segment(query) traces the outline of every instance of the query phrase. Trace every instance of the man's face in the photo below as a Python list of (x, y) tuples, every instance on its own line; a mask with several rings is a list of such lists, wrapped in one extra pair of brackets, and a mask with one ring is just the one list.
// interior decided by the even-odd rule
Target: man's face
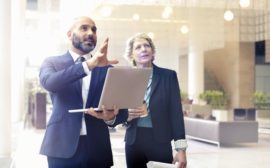
[(77, 22), (74, 25), (74, 26), (71, 31), (70, 38), (72, 42), (73, 47), (81, 54), (86, 54), (90, 52), (95, 48), (97, 40), (96, 29), (95, 23), (90, 19), (88, 18), (79, 18)]

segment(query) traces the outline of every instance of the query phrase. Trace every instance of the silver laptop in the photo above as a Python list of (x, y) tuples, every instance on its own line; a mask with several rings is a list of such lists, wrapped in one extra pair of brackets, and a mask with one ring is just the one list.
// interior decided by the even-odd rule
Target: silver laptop
[[(124, 67), (115, 67), (109, 68), (106, 77), (101, 96), (99, 104), (97, 108), (94, 109), (97, 111), (102, 111), (102, 105), (104, 105), (106, 109), (112, 110), (114, 104), (120, 109), (135, 108), (141, 106), (143, 103), (144, 97), (147, 87), (151, 72), (151, 68), (140, 68)], [(70, 113), (85, 112), (89, 109), (70, 109), (69, 111)]]
[(147, 87), (151, 72), (151, 68), (141, 68), (121, 67), (113, 67), (108, 69), (100, 100), (99, 104), (96, 110), (101, 110), (101, 106), (104, 105), (108, 109), (112, 109), (115, 104), (119, 109), (135, 108), (143, 104), (144, 97)]

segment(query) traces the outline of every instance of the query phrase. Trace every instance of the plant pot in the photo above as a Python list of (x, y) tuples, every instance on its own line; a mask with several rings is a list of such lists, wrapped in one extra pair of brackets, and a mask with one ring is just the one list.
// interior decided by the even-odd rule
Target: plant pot
[(220, 109), (214, 109), (212, 110), (212, 114), (216, 119), (216, 121), (228, 121), (228, 110)]

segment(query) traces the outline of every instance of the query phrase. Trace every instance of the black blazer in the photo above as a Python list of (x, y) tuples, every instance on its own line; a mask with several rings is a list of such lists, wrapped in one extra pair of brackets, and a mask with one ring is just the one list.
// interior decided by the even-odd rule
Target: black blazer
[[(151, 88), (150, 98), (149, 102), (149, 106), (153, 128), (153, 133), (155, 138), (157, 142), (162, 143), (169, 143), (172, 139), (176, 140), (181, 139), (185, 139), (185, 130), (184, 125), (182, 108), (180, 95), (180, 91), (178, 82), (176, 72), (168, 69), (158, 67), (155, 65), (153, 65), (153, 74)], [(136, 137), (137, 123), (137, 118), (128, 123), (128, 126), (125, 137), (125, 140), (128, 145), (132, 145), (135, 141)]]
[[(52, 115), (48, 123), (43, 141), (41, 146), (40, 153), (51, 157), (64, 158), (69, 158), (73, 156), (77, 148), (79, 139), (83, 113), (69, 113), (68, 109), (79, 109), (83, 107), (83, 102), (81, 94), (80, 79), (86, 75), (83, 68), (82, 63), (75, 64), (68, 51), (65, 55), (52, 57), (47, 58), (43, 63), (40, 70), (40, 83), (50, 94), (52, 100), (53, 108)], [(88, 142), (92, 148), (90, 152), (99, 162), (103, 162), (105, 165), (109, 166), (113, 164), (112, 153), (108, 128), (104, 121), (93, 117), (89, 115), (85, 115), (88, 138)], [(99, 101), (105, 78), (109, 66), (104, 67), (98, 67), (92, 70), (91, 81), (86, 107), (86, 108), (98, 106)], [(127, 117), (127, 110), (120, 110), (116, 120), (115, 124), (121, 123), (125, 121)]]

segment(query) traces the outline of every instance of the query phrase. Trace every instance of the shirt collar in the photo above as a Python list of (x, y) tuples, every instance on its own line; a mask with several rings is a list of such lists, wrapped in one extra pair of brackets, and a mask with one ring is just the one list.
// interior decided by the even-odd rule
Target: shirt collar
[[(71, 50), (69, 50), (69, 52), (72, 57), (74, 62), (80, 57), (80, 55)], [(91, 54), (85, 54), (87, 55), (82, 55), (85, 59), (86, 57), (86, 60), (90, 58), (91, 58)]]

